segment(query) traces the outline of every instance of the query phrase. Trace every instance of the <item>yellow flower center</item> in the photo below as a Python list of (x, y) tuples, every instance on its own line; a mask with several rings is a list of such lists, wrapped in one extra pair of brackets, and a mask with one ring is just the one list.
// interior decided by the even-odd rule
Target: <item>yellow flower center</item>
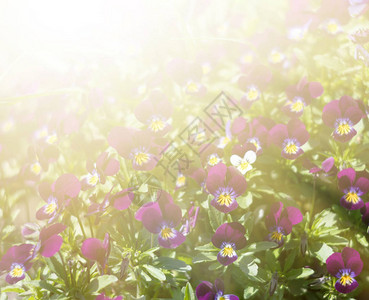
[(35, 174), (35, 175), (39, 175), (41, 171), (41, 165), (37, 162), (35, 163), (33, 163), (30, 167), (31, 172)]
[(165, 123), (161, 120), (159, 119), (153, 119), (149, 126), (150, 129), (154, 132), (162, 131), (165, 127)]
[(191, 93), (195, 93), (199, 91), (199, 85), (196, 83), (192, 81), (188, 83), (186, 87), (187, 91)]
[(55, 144), (55, 143), (57, 140), (57, 135), (55, 134), (51, 134), (53, 135), (50, 135), (46, 138), (46, 142), (49, 144)]
[(337, 23), (332, 21), (328, 23), (327, 26), (327, 31), (332, 34), (336, 34), (338, 32), (339, 28)]
[(298, 147), (292, 142), (288, 142), (284, 149), (284, 151), (288, 154), (296, 154), (298, 150)]
[(252, 62), (253, 60), (253, 55), (251, 54), (246, 54), (241, 57), (241, 62), (244, 64), (248, 64)]
[(346, 135), (351, 132), (351, 127), (347, 122), (343, 122), (339, 124), (336, 131), (337, 131), (338, 134), (342, 135)]
[(134, 158), (135, 164), (140, 166), (148, 162), (149, 160), (149, 155), (147, 153), (143, 152), (139, 152), (135, 154)]
[(239, 166), (239, 167), (242, 171), (246, 170), (249, 166), (249, 162), (245, 161), (242, 161)]
[(249, 101), (253, 101), (255, 100), (259, 97), (259, 93), (257, 89), (255, 88), (250, 88), (247, 93), (247, 98)]
[(359, 199), (359, 197), (356, 192), (348, 192), (345, 196), (345, 198), (346, 202), (355, 204), (358, 203)]
[(23, 269), (20, 265), (16, 265), (11, 271), (10, 274), (14, 279), (14, 277), (18, 278), (21, 277), (24, 273)]
[(176, 184), (177, 187), (181, 187), (185, 185), (186, 181), (186, 177), (183, 175), (181, 175), (177, 177)]
[(224, 205), (228, 207), (229, 206), (232, 204), (233, 200), (230, 194), (226, 193), (223, 193), (219, 195), (217, 201), (220, 205)]
[(224, 257), (228, 256), (229, 257), (233, 257), (235, 254), (235, 252), (233, 248), (230, 244), (226, 244), (221, 251), (221, 255)]
[(169, 239), (174, 238), (175, 235), (171, 228), (167, 227), (164, 227), (161, 231), (161, 236), (164, 240), (168, 240)]
[(271, 239), (274, 241), (280, 242), (282, 238), (283, 234), (281, 232), (275, 231), (271, 234)]
[(98, 183), (99, 179), (98, 175), (96, 174), (95, 174), (91, 176), (90, 175), (87, 181), (88, 184), (92, 186), (94, 186)]
[(50, 215), (50, 214), (54, 213), (57, 208), (57, 207), (56, 203), (52, 202), (48, 204), (47, 204), (45, 208), (45, 213)]
[(279, 63), (283, 60), (284, 56), (279, 52), (275, 51), (273, 51), (270, 56), (270, 61), (275, 64)]
[(302, 101), (298, 100), (296, 101), (295, 102), (291, 104), (291, 110), (294, 112), (301, 112), (304, 108), (304, 103)]
[(208, 164), (212, 166), (214, 166), (219, 163), (219, 159), (220, 160), (218, 156), (214, 154), (210, 155), (210, 156), (208, 160)]
[(353, 283), (353, 278), (348, 274), (343, 274), (340, 279), (340, 282), (343, 286), (350, 285)]
[(256, 150), (262, 149), (261, 148), (261, 147), (258, 141), (254, 138), (253, 138), (249, 140), (248, 141), (255, 146)]

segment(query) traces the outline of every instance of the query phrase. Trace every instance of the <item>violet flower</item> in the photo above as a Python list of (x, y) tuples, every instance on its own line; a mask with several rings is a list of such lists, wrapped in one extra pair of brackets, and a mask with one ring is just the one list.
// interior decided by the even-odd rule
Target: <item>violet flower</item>
[(98, 156), (96, 163), (92, 163), (91, 161), (88, 161), (86, 166), (89, 173), (83, 177), (82, 184), (85, 188), (89, 187), (93, 187), (100, 183), (104, 184), (106, 180), (106, 176), (112, 176), (118, 173), (120, 165), (118, 160), (109, 156), (108, 152), (103, 152)]
[(111, 130), (108, 137), (108, 141), (110, 145), (117, 150), (118, 154), (125, 158), (132, 161), (132, 165), (135, 170), (144, 170), (148, 171), (153, 169), (157, 164), (160, 158), (160, 151), (163, 150), (165, 145), (160, 145), (156, 144), (152, 135), (151, 131), (141, 131), (136, 129), (120, 127), (116, 127)]
[(26, 271), (30, 269), (32, 265), (29, 261), (32, 257), (33, 250), (35, 245), (29, 244), (21, 244), (23, 245), (15, 246), (11, 247), (2, 258), (0, 262), (0, 271), (7, 271), (8, 273), (5, 279), (9, 284), (13, 284), (25, 278)]
[(203, 166), (206, 167), (212, 167), (223, 161), (223, 156), (224, 152), (222, 148), (217, 147), (213, 144), (203, 144), (200, 148), (199, 152), (200, 154), (200, 158)]
[(214, 285), (211, 283), (207, 281), (202, 281), (196, 288), (196, 297), (200, 300), (221, 300), (225, 299), (230, 300), (239, 300), (239, 298), (233, 294), (229, 294), (225, 295), (224, 292), (224, 285), (221, 279), (216, 279)]
[(218, 227), (215, 233), (212, 238), (212, 242), (215, 247), (221, 249), (217, 256), (218, 261), (223, 265), (227, 266), (237, 260), (238, 257), (235, 250), (240, 250), (246, 246), (246, 240), (245, 236), (246, 231), (244, 227), (240, 223), (236, 222), (226, 223)]
[(156, 202), (150, 202), (143, 205), (137, 212), (135, 218), (143, 223), (144, 227), (150, 232), (154, 234), (158, 234), (158, 241), (160, 246), (167, 248), (175, 248), (182, 244), (186, 239), (183, 234), (175, 229), (180, 223), (182, 218), (182, 212), (179, 206), (173, 203), (173, 200), (169, 193), (162, 191), (158, 191), (157, 195), (158, 195)]
[(362, 208), (365, 205), (361, 197), (368, 192), (369, 188), (369, 181), (368, 176), (365, 172), (363, 177), (357, 175), (354, 169), (349, 168), (341, 171), (337, 174), (338, 182), (338, 187), (344, 194), (340, 200), (340, 204), (344, 207), (350, 210), (354, 210)]
[(271, 141), (282, 149), (281, 153), (284, 158), (293, 160), (305, 152), (300, 148), (309, 140), (309, 134), (306, 130), (305, 125), (298, 119), (291, 119), (287, 125), (281, 124), (276, 125), (270, 130), (269, 135)]
[(343, 96), (338, 100), (334, 100), (324, 106), (323, 111), (322, 117), (324, 124), (334, 129), (333, 134), (334, 139), (340, 142), (347, 142), (351, 140), (357, 133), (353, 126), (359, 122), (363, 116), (362, 112), (357, 102), (348, 96)]
[(210, 193), (215, 197), (211, 202), (211, 205), (217, 209), (222, 212), (227, 213), (237, 208), (238, 206), (236, 199), (244, 193), (246, 189), (247, 185), (245, 178), (240, 173), (236, 168), (232, 167), (227, 167), (224, 163), (220, 163), (210, 169), (206, 181), (206, 187)]
[(200, 207), (196, 207), (193, 205), (192, 205), (185, 216), (182, 219), (182, 225), (180, 229), (180, 232), (185, 236), (187, 236), (195, 227), (197, 220), (198, 214)]
[(51, 257), (57, 253), (60, 249), (63, 242), (62, 237), (58, 234), (66, 229), (66, 226), (60, 223), (56, 223), (48, 227), (43, 228), (40, 233), (39, 237), (39, 241), (35, 247), (33, 253), (34, 258), (38, 253), (45, 257)]
[(135, 116), (141, 123), (146, 124), (147, 128), (154, 134), (159, 135), (163, 135), (169, 131), (170, 127), (169, 122), (168, 122), (172, 114), (173, 109), (171, 103), (168, 99), (162, 92), (158, 90), (153, 90), (150, 94), (147, 100), (142, 101), (135, 109)]
[(110, 252), (110, 237), (108, 233), (106, 233), (103, 242), (100, 240), (96, 238), (89, 238), (84, 241), (81, 248), (82, 254), (87, 258), (93, 261), (94, 261), (98, 262), (99, 268), (101, 274), (107, 274), (108, 270), (108, 266), (107, 265), (108, 259)]
[(369, 226), (369, 202), (366, 202), (364, 206), (360, 209), (360, 211), (362, 215), (362, 219), (363, 223), (367, 226)]
[(39, 185), (39, 192), (44, 201), (47, 203), (38, 210), (36, 214), (36, 219), (42, 220), (49, 219), (49, 223), (55, 218), (65, 205), (69, 205), (68, 204), (71, 198), (75, 198), (79, 193), (81, 188), (80, 182), (75, 175), (71, 174), (64, 174), (59, 177), (54, 183), (50, 185), (49, 183), (43, 182)]
[(312, 165), (309, 171), (309, 173), (314, 174), (320, 174), (324, 173), (327, 176), (331, 176), (336, 175), (338, 170), (336, 166), (335, 165), (335, 161), (333, 157), (330, 157), (328, 158), (322, 162), (322, 164), (321, 168), (313, 164)]
[(343, 294), (349, 293), (358, 287), (358, 284), (355, 278), (357, 276), (361, 273), (363, 267), (363, 263), (358, 252), (352, 248), (346, 247), (342, 249), (342, 253), (334, 253), (327, 258), (326, 263), (327, 269), (330, 274), (338, 279), (335, 285), (336, 290)]
[(273, 242), (277, 243), (280, 248), (284, 242), (284, 237), (288, 235), (292, 232), (292, 227), (302, 221), (303, 217), (299, 209), (292, 207), (287, 207), (283, 210), (283, 202), (277, 202), (272, 205), (270, 213), (266, 218), (266, 225), (269, 231), (268, 239)]
[(316, 98), (322, 95), (324, 89), (323, 89), (322, 85), (318, 82), (308, 82), (305, 76), (298, 83), (297, 85), (293, 86), (289, 86), (286, 90), (288, 100), (287, 104), (283, 109), (288, 116), (293, 117), (300, 117), (302, 114), (306, 106), (310, 104), (312, 99)]

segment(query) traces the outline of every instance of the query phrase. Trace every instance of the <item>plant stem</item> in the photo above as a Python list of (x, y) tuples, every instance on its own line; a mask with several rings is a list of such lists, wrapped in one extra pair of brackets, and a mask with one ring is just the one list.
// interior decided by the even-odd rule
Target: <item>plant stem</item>
[(69, 282), (66, 270), (66, 265), (63, 257), (60, 251), (59, 250), (58, 254), (62, 262), (62, 264), (64, 268), (64, 273), (65, 275), (67, 288), (69, 288), (70, 285)]
[(91, 219), (91, 217), (88, 218), (89, 225), (91, 236), (92, 237), (94, 237), (94, 233), (92, 224)]
[(313, 180), (313, 188), (312, 203), (310, 209), (310, 223), (312, 223), (313, 219), (314, 208), (315, 204), (316, 194), (316, 176), (314, 173)]
[(85, 233), (84, 227), (82, 222), (81, 221), (79, 216), (77, 217), (78, 221), (79, 224), (84, 237), (86, 240), (87, 237)]

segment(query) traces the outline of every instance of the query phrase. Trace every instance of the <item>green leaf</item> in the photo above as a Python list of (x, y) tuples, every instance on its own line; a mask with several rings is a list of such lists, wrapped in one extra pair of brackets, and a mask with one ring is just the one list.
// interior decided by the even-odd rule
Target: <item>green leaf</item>
[(213, 261), (217, 259), (217, 256), (211, 253), (199, 253), (193, 258), (192, 262), (195, 263), (199, 263), (204, 262)]
[(60, 294), (60, 291), (59, 291), (52, 285), (43, 280), (41, 281), (40, 282), (40, 287), (49, 291), (52, 293), (56, 294)]
[(190, 283), (188, 282), (187, 282), (184, 295), (184, 300), (196, 300), (195, 294), (193, 289)]
[(367, 247), (369, 246), (368, 242), (366, 238), (363, 234), (359, 233), (358, 232), (355, 236), (357, 240), (362, 246)]
[(248, 299), (255, 295), (258, 291), (258, 289), (254, 287), (250, 286), (249, 286), (244, 289), (243, 299)]
[(327, 258), (332, 254), (334, 253), (333, 249), (331, 247), (324, 243), (313, 243), (310, 249), (314, 256), (318, 258), (321, 262), (326, 263)]
[(166, 280), (166, 277), (164, 273), (159, 269), (155, 267), (150, 265), (144, 264), (143, 266), (149, 273), (152, 276), (160, 281), (162, 281)]
[(323, 236), (319, 238), (320, 241), (330, 245), (347, 245), (348, 241), (347, 239), (339, 236), (333, 235), (329, 235), (327, 236)]
[(95, 293), (106, 287), (111, 284), (117, 281), (118, 279), (118, 278), (112, 275), (102, 275), (91, 280), (91, 281), (87, 287), (87, 292), (90, 293)]
[(25, 290), (23, 288), (19, 287), (12, 286), (8, 286), (0, 289), (1, 293), (11, 292), (14, 293), (19, 293), (17, 294), (25, 292)]
[(212, 251), (219, 252), (219, 249), (214, 247), (215, 246), (211, 243), (208, 243), (208, 244), (201, 246), (195, 247), (195, 250), (202, 251)]
[(53, 256), (49, 258), (51, 259), (50, 260), (46, 260), (48, 264), (51, 271), (55, 273), (60, 277), (62, 278), (64, 282), (68, 282), (68, 276), (63, 266), (58, 259), (54, 256)]
[(191, 266), (187, 265), (184, 261), (178, 259), (167, 257), (160, 257), (156, 260), (159, 262), (159, 266), (167, 270), (175, 270), (181, 272), (191, 271)]
[(305, 278), (313, 274), (314, 272), (315, 271), (309, 268), (302, 268), (300, 269), (293, 269), (286, 274), (287, 279), (291, 280)]
[(298, 252), (298, 249), (296, 248), (292, 250), (288, 255), (285, 261), (284, 268), (284, 272), (287, 272), (292, 266), (294, 262), (296, 256)]
[(219, 211), (211, 205), (209, 204), (208, 214), (209, 218), (210, 224), (213, 230), (216, 231), (216, 230), (219, 226), (223, 224), (223, 216), (224, 214)]
[(242, 271), (245, 275), (252, 276), (252, 277), (257, 276), (258, 272), (258, 266), (255, 261), (255, 258), (251, 256), (245, 256), (241, 258), (239, 262), (239, 266)]
[(277, 247), (278, 246), (276, 243), (267, 241), (261, 241), (263, 242), (258, 242), (251, 244), (246, 248), (245, 252), (257, 252), (266, 250)]
[(238, 196), (237, 201), (240, 207), (244, 209), (246, 209), (252, 204), (253, 200), (253, 196), (249, 191), (245, 196), (239, 197)]

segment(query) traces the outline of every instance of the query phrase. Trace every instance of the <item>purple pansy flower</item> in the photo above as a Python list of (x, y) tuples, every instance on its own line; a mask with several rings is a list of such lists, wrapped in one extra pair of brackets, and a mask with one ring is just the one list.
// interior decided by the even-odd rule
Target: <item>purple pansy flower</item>
[(160, 246), (167, 248), (175, 248), (182, 244), (186, 239), (183, 234), (175, 229), (180, 223), (182, 218), (182, 212), (179, 206), (173, 203), (173, 200), (169, 193), (162, 191), (158, 191), (157, 201), (144, 204), (136, 213), (135, 218), (143, 223), (144, 227), (150, 232), (158, 235), (158, 241)]
[(215, 233), (212, 238), (212, 242), (216, 248), (221, 249), (217, 256), (218, 261), (223, 265), (227, 266), (237, 260), (238, 257), (235, 250), (240, 250), (246, 246), (246, 240), (245, 236), (244, 236), (246, 232), (244, 226), (237, 222), (233, 222), (231, 223), (225, 223), (218, 227)]
[(2, 258), (0, 262), (0, 271), (9, 271), (6, 277), (6, 281), (10, 284), (13, 284), (25, 278), (25, 272), (29, 270), (33, 264), (28, 261), (32, 258), (33, 251), (35, 246), (31, 244), (21, 244), (23, 245), (15, 246), (11, 247)]
[(117, 209), (120, 210), (124, 210), (128, 208), (131, 204), (134, 198), (134, 193), (132, 192), (133, 188), (127, 188), (111, 196), (111, 201), (113, 202), (113, 206)]
[(224, 285), (221, 279), (216, 279), (214, 285), (211, 283), (207, 281), (202, 281), (196, 288), (196, 295), (198, 299), (199, 300), (231, 300), (238, 300), (240, 299), (236, 296), (231, 294), (224, 295)]
[(362, 208), (365, 205), (361, 197), (368, 192), (369, 188), (369, 181), (368, 176), (365, 172), (363, 176), (357, 176), (355, 169), (349, 168), (341, 171), (337, 174), (338, 182), (338, 186), (341, 191), (345, 194), (340, 200), (340, 204), (344, 207), (350, 210), (354, 210)]
[(224, 152), (222, 148), (217, 147), (213, 144), (205, 144), (200, 147), (199, 151), (202, 164), (204, 167), (212, 167), (223, 161), (223, 156)]
[(300, 117), (304, 110), (304, 108), (310, 104), (312, 99), (316, 98), (322, 95), (323, 91), (322, 85), (318, 82), (308, 82), (306, 78), (307, 77), (303, 77), (296, 86), (289, 86), (286, 90), (288, 101), (287, 105), (283, 109), (288, 116), (293, 117)]
[(91, 161), (88, 161), (86, 166), (89, 173), (83, 177), (82, 184), (85, 188), (92, 187), (96, 186), (100, 181), (103, 185), (106, 180), (106, 176), (112, 176), (116, 174), (119, 170), (120, 165), (118, 160), (109, 156), (108, 152), (103, 152), (98, 156), (96, 163), (92, 163)]
[(97, 261), (99, 265), (101, 275), (102, 274), (106, 274), (107, 272), (107, 263), (110, 252), (110, 237), (108, 233), (106, 233), (103, 242), (100, 240), (96, 238), (89, 238), (84, 241), (81, 248), (82, 254), (87, 258), (94, 261)]
[(342, 293), (348, 293), (352, 291), (358, 287), (358, 284), (354, 277), (358, 276), (361, 272), (363, 267), (363, 263), (358, 252), (354, 248), (345, 247), (342, 251), (342, 253), (334, 253), (327, 258), (326, 263), (327, 269), (330, 274), (338, 279), (335, 285), (336, 290)]
[(125, 158), (132, 161), (132, 165), (135, 170), (144, 170), (148, 171), (153, 169), (157, 164), (160, 158), (160, 152), (164, 147), (166, 145), (160, 145), (156, 144), (152, 135), (151, 131), (133, 129), (133, 128), (116, 127), (111, 130), (108, 137), (108, 141), (110, 145), (117, 150), (118, 154)]
[(348, 96), (343, 96), (338, 100), (334, 100), (324, 106), (322, 116), (323, 122), (328, 126), (334, 129), (333, 134), (333, 138), (338, 141), (343, 142), (347, 142), (351, 140), (357, 133), (353, 126), (359, 122), (363, 116), (362, 112), (359, 106), (357, 101)]
[(135, 115), (138, 120), (143, 123), (147, 125), (148, 130), (150, 130), (153, 134), (162, 135), (168, 132), (170, 128), (168, 121), (172, 114), (172, 106), (170, 102), (167, 98), (162, 92), (158, 90), (153, 90), (150, 94), (148, 99), (143, 101), (136, 107), (135, 111)]
[(303, 218), (302, 214), (301, 214), (300, 210), (294, 207), (287, 207), (283, 210), (283, 202), (277, 202), (272, 205), (270, 213), (266, 218), (266, 225), (270, 233), (268, 236), (269, 240), (278, 243), (279, 247), (283, 245), (284, 241), (284, 237), (291, 233), (293, 226), (301, 222)]
[(57, 253), (60, 249), (63, 242), (62, 237), (58, 234), (66, 229), (66, 226), (60, 223), (56, 223), (48, 227), (43, 228), (40, 233), (39, 237), (39, 241), (35, 247), (33, 253), (34, 258), (38, 253), (45, 257), (51, 257)]
[(118, 296), (113, 298), (106, 297), (104, 293), (102, 293), (96, 297), (95, 300), (121, 300), (123, 299), (122, 296)]
[(320, 174), (324, 173), (327, 176), (331, 176), (337, 174), (338, 169), (337, 168), (335, 165), (335, 161), (333, 157), (330, 157), (328, 158), (322, 162), (322, 166), (321, 168), (313, 164), (311, 164), (309, 171), (312, 174)]
[(236, 168), (232, 167), (227, 167), (224, 163), (219, 163), (210, 169), (206, 181), (206, 188), (208, 189), (209, 193), (213, 195), (214, 199), (211, 201), (211, 205), (217, 209), (222, 212), (227, 213), (237, 208), (238, 206), (236, 199), (244, 193), (246, 189), (247, 185), (245, 178), (240, 173)]
[(49, 183), (43, 182), (39, 185), (39, 192), (41, 196), (47, 204), (46, 204), (39, 209), (36, 214), (37, 219), (41, 220), (48, 219), (50, 223), (58, 214), (61, 210), (64, 205), (68, 205), (71, 198), (75, 198), (79, 193), (81, 189), (81, 185), (80, 182), (75, 175), (71, 174), (64, 174), (59, 177), (54, 183), (50, 185)]
[(286, 158), (291, 160), (295, 159), (299, 156), (305, 152), (300, 148), (309, 140), (309, 134), (306, 129), (304, 124), (298, 119), (291, 119), (287, 125), (282, 124), (278, 124), (273, 127), (269, 132), (269, 136), (271, 141), (282, 149), (282, 156)]

